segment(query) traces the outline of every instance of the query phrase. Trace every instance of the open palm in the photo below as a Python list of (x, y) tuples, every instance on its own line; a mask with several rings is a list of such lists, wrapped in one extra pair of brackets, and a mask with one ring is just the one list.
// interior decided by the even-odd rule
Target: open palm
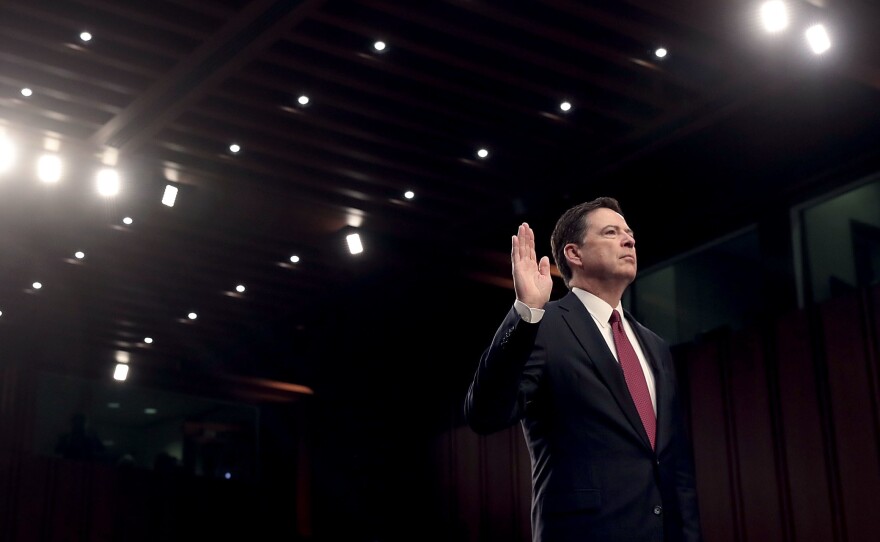
[(519, 226), (517, 234), (511, 237), (511, 256), (513, 280), (517, 299), (532, 308), (541, 309), (549, 300), (552, 289), (549, 258), (545, 256), (538, 260), (536, 256), (534, 232), (526, 222)]

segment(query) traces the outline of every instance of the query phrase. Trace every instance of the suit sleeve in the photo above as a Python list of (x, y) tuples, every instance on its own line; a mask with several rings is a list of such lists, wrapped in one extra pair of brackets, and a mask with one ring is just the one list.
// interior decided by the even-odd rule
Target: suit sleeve
[(682, 519), (682, 540), (689, 542), (700, 542), (702, 539), (696, 487), (692, 442), (683, 414), (683, 408), (679, 399), (678, 384), (674, 363), (670, 363), (672, 370), (673, 380), (676, 390), (674, 397), (672, 415), (676, 417), (674, 425), (677, 429), (674, 444), (676, 451), (675, 486)]
[(535, 324), (525, 322), (512, 307), (496, 332), (490, 345), (483, 353), (466, 397), (464, 408), (465, 418), (472, 429), (482, 435), (501, 430), (517, 422), (524, 414), (527, 403), (537, 389), (544, 362), (544, 351), (538, 338), (540, 328), (545, 319)]

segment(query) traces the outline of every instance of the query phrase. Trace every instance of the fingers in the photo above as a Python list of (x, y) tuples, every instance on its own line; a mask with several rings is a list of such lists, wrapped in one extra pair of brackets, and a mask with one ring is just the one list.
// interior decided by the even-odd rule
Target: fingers
[(540, 259), (539, 265), (539, 273), (544, 276), (550, 275), (550, 266), (549, 257), (545, 256)]
[(535, 239), (534, 232), (526, 222), (523, 222), (518, 228), (516, 235), (512, 236), (511, 241), (511, 257), (513, 262), (526, 260), (537, 261), (535, 246)]

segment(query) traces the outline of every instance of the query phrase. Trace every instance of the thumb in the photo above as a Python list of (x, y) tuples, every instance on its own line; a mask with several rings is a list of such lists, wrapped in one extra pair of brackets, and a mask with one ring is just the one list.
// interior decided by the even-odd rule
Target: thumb
[(546, 276), (550, 274), (550, 266), (549, 257), (545, 256), (540, 259), (539, 265), (539, 274)]

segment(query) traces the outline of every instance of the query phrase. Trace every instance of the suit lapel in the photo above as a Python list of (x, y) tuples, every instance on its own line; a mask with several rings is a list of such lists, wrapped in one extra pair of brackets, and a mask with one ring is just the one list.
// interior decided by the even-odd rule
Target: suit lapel
[(578, 297), (574, 293), (570, 292), (559, 301), (562, 317), (587, 355), (592, 361), (597, 370), (598, 375), (608, 388), (634, 430), (640, 435), (645, 445), (650, 447), (650, 442), (628, 389), (623, 374), (617, 361), (608, 347), (607, 343), (594, 323), (592, 317)]

